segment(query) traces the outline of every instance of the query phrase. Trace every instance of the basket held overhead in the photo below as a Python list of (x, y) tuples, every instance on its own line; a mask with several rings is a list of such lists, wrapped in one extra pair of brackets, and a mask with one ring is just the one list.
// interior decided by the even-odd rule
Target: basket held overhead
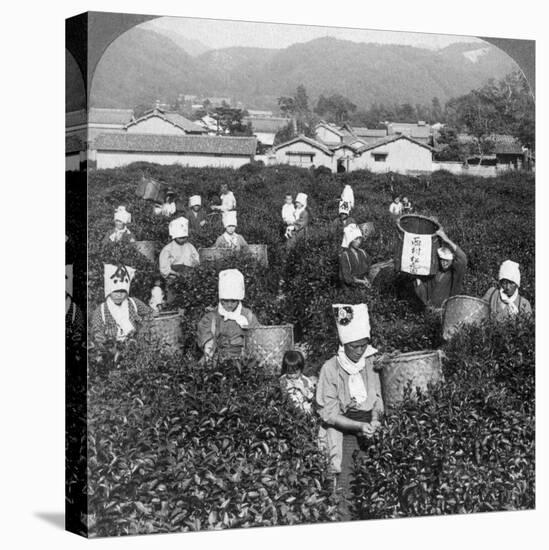
[(400, 271), (414, 275), (425, 276), (437, 274), (438, 266), (438, 257), (437, 252), (440, 240), (436, 233), (440, 228), (440, 224), (436, 221), (430, 218), (424, 216), (413, 214), (401, 216), (396, 223), (399, 230), (399, 244), (395, 258), (397, 271)]
[(443, 338), (448, 341), (458, 332), (461, 327), (468, 325), (479, 324), (488, 318), (490, 313), (489, 303), (479, 298), (463, 295), (458, 295), (451, 297), (444, 301), (442, 308), (442, 316)]

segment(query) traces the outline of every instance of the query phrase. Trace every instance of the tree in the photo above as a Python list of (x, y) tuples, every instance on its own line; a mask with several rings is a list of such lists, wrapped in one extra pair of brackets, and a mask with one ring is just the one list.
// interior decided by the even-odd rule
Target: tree
[(276, 133), (273, 144), (275, 146), (285, 142), (289, 141), (295, 137), (296, 137), (296, 129), (293, 121), (289, 121), (287, 125), (282, 128)]
[(248, 135), (252, 135), (251, 123), (245, 124), (242, 122), (243, 112), (241, 109), (233, 108), (226, 105), (221, 107), (217, 107), (211, 116), (217, 120), (218, 126), (218, 134), (226, 134), (242, 136)]
[(334, 94), (326, 98), (325, 96), (321, 95), (318, 100), (314, 112), (325, 119), (329, 122), (335, 122), (340, 124), (348, 120), (350, 114), (356, 112), (357, 106), (348, 99), (340, 94)]
[(455, 127), (445, 126), (440, 131), (437, 140), (437, 146), (441, 147), (435, 154), (436, 160), (443, 161), (465, 161), (467, 156), (467, 148), (459, 141), (458, 132)]
[(434, 96), (431, 103), (431, 122), (434, 123), (440, 122), (444, 122), (443, 117), (443, 113), (439, 98)]
[(302, 84), (297, 87), (296, 94), (294, 99), (295, 109), (296, 113), (303, 115), (310, 112), (309, 111), (308, 98), (306, 90)]
[(282, 96), (277, 99), (278, 106), (280, 111), (283, 116), (288, 117), (292, 116), (296, 110), (296, 105), (295, 98), (290, 96)]

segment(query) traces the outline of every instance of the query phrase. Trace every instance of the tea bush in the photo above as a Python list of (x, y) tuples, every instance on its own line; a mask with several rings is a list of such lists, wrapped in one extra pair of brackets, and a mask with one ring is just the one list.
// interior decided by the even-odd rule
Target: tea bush
[[(92, 535), (106, 535), (337, 520), (334, 501), (327, 490), (323, 459), (316, 450), (314, 421), (289, 411), (274, 381), (248, 364), (208, 367), (199, 363), (195, 340), (196, 323), (206, 309), (217, 304), (217, 275), (220, 268), (239, 267), (246, 279), (245, 305), (253, 310), (262, 324), (293, 323), (296, 343), (307, 352), (307, 373), (315, 374), (338, 347), (331, 307), (334, 303), (367, 301), (370, 312), (373, 343), (381, 352), (433, 349), (441, 346), (440, 318), (423, 313), (415, 304), (397, 295), (391, 279), (368, 290), (344, 290), (336, 283), (341, 236), (331, 229), (343, 183), (352, 184), (357, 205), (353, 213), (358, 222), (374, 221), (375, 232), (363, 245), (373, 262), (391, 259), (399, 248), (398, 233), (388, 211), (393, 191), (410, 198), (416, 212), (436, 217), (449, 235), (467, 254), (469, 263), (462, 293), (480, 297), (496, 280), (499, 264), (508, 257), (521, 263), (522, 293), (534, 304), (534, 178), (520, 172), (488, 180), (441, 173), (419, 178), (398, 175), (355, 172), (337, 175), (286, 166), (248, 165), (239, 170), (187, 168), (136, 163), (125, 168), (90, 172), (88, 184), (88, 300), (90, 311), (104, 299), (102, 263), (122, 261), (138, 269), (130, 293), (146, 302), (159, 268), (129, 246), (100, 243), (111, 226), (114, 209), (123, 203), (132, 214), (131, 228), (139, 240), (157, 240), (159, 249), (168, 242), (168, 219), (152, 216), (152, 206), (134, 196), (135, 185), (143, 173), (172, 186), (183, 201), (198, 192), (206, 205), (218, 202), (219, 185), (226, 181), (236, 197), (240, 232), (250, 244), (268, 244), (269, 268), (263, 268), (242, 255), (215, 265), (206, 263), (179, 278), (174, 306), (183, 310), (183, 354), (167, 357), (140, 342), (137, 349), (128, 350), (120, 369), (105, 373), (94, 364), (89, 365), (89, 524)], [(445, 383), (416, 400), (408, 400), (388, 415), (383, 430), (368, 448), (365, 462), (358, 465), (355, 518), (435, 514), (532, 507), (534, 500), (534, 333), (533, 320), (514, 325), (490, 325), (461, 332), (446, 348)], [(280, 215), (285, 193), (307, 192), (312, 219), (310, 236), (289, 252), (280, 237)], [(220, 214), (212, 214), (202, 236), (193, 242), (197, 248), (210, 246), (223, 231)]]

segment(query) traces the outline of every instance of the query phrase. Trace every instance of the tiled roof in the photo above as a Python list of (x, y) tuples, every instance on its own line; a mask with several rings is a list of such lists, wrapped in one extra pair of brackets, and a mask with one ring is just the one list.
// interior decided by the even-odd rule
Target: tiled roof
[(192, 135), (171, 135), (111, 133), (112, 134), (100, 134), (94, 141), (93, 146), (96, 150), (109, 151), (150, 152), (157, 152), (228, 155), (249, 156), (254, 155), (257, 147), (257, 141), (255, 137), (235, 137)]
[(383, 137), (387, 135), (387, 129), (369, 129), (365, 127), (353, 127), (353, 133), (358, 137), (366, 137), (370, 138), (375, 137)]
[(322, 151), (326, 154), (332, 157), (333, 153), (325, 144), (307, 137), (303, 135), (300, 135), (282, 144), (277, 145), (274, 149), (276, 152), (280, 149), (299, 142), (307, 144)]
[(285, 127), (290, 123), (292, 119), (279, 117), (245, 117), (243, 122), (247, 123), (250, 122), (252, 126), (253, 132), (266, 133), (276, 133), (281, 129)]
[(374, 149), (386, 144), (402, 139), (405, 139), (421, 147), (423, 147), (433, 152), (433, 148), (423, 143), (417, 141), (405, 135), (391, 135), (384, 138), (380, 139), (368, 144), (362, 148), (358, 149), (358, 153), (362, 153), (366, 151)]
[(159, 109), (155, 109), (147, 113), (137, 119), (131, 121), (126, 124), (126, 128), (137, 124), (152, 117), (158, 117), (180, 128), (186, 133), (205, 133), (205, 129), (199, 125), (192, 122), (176, 112), (166, 112)]
[(404, 135), (407, 135), (413, 138), (429, 138), (431, 134), (431, 130), (430, 126), (426, 125), (420, 125), (412, 123), (402, 123), (395, 122), (387, 124), (388, 133), (392, 134), (396, 133), (400, 133)]
[(84, 143), (78, 136), (74, 135), (70, 135), (65, 137), (65, 153), (73, 153), (83, 151), (85, 148)]
[(80, 110), (67, 112), (65, 113), (66, 121), (65, 125), (67, 129), (73, 127), (87, 124), (87, 114), (85, 108)]
[(320, 128), (318, 127), (323, 127), (331, 131), (342, 138), (343, 134), (337, 127), (333, 126), (332, 125), (325, 122), (319, 122), (321, 123), (317, 124), (316, 129)]
[(132, 120), (133, 114), (133, 110), (129, 109), (117, 109), (95, 108), (91, 108), (89, 111), (89, 124), (111, 124), (123, 126)]

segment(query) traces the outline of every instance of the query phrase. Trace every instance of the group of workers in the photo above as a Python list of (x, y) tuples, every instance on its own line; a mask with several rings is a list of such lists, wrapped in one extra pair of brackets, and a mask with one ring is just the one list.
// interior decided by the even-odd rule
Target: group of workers
[[(333, 304), (333, 311), (339, 339), (338, 351), (321, 367), (318, 378), (304, 376), (305, 358), (297, 349), (286, 352), (282, 366), (281, 387), (295, 405), (306, 413), (318, 413), (322, 424), (319, 441), (329, 458), (330, 469), (344, 494), (349, 494), (353, 453), (360, 449), (360, 440), (371, 438), (379, 427), (383, 409), (379, 376), (374, 366), (383, 357), (371, 344), (369, 311), (365, 301), (358, 304)], [(246, 332), (261, 325), (253, 312), (244, 306), (245, 286), (243, 273), (236, 269), (226, 269), (218, 274), (218, 302), (216, 307), (204, 313), (197, 325), (197, 343), (206, 361), (218, 357), (222, 359), (238, 359), (244, 350)], [(136, 334), (139, 329), (153, 319), (155, 308), (163, 301), (160, 280), (155, 282), (149, 306), (129, 294), (135, 272), (130, 266), (105, 264), (104, 269), (104, 302), (94, 310), (91, 322), (91, 339), (100, 350), (110, 342), (123, 343)], [(461, 292), (467, 261), (464, 252), (439, 228), (437, 235), (443, 243), (438, 249), (438, 269), (435, 275), (415, 278), (413, 284), (417, 296), (427, 307), (440, 308), (445, 299)], [(343, 231), (342, 250), (340, 256), (340, 278), (343, 285), (368, 288), (372, 283), (368, 278), (369, 259), (362, 246), (365, 235), (350, 215), (355, 204), (352, 188), (347, 184), (340, 199), (337, 225)], [(192, 196), (189, 201), (187, 216), (173, 219), (169, 224), (170, 243), (165, 246), (159, 257), (160, 271), (165, 280), (175, 277), (183, 270), (199, 264), (198, 252), (189, 241), (189, 228), (199, 229), (206, 223), (199, 196)], [(518, 293), (521, 283), (519, 265), (508, 259), (500, 265), (498, 288), (489, 289), (483, 298), (489, 302), (494, 319), (502, 319), (522, 313), (531, 313), (530, 303)], [(292, 195), (286, 195), (282, 211), (285, 238), (292, 243), (306, 235), (309, 218), (306, 193), (298, 193), (294, 202)], [(213, 207), (222, 212), (225, 233), (216, 240), (215, 246), (237, 248), (248, 246), (244, 238), (236, 233), (236, 200), (224, 185), (220, 206)], [(132, 216), (121, 206), (115, 212), (115, 230), (104, 238), (114, 242), (131, 242), (133, 236), (127, 226)], [(65, 315), (70, 315), (70, 301)]]

